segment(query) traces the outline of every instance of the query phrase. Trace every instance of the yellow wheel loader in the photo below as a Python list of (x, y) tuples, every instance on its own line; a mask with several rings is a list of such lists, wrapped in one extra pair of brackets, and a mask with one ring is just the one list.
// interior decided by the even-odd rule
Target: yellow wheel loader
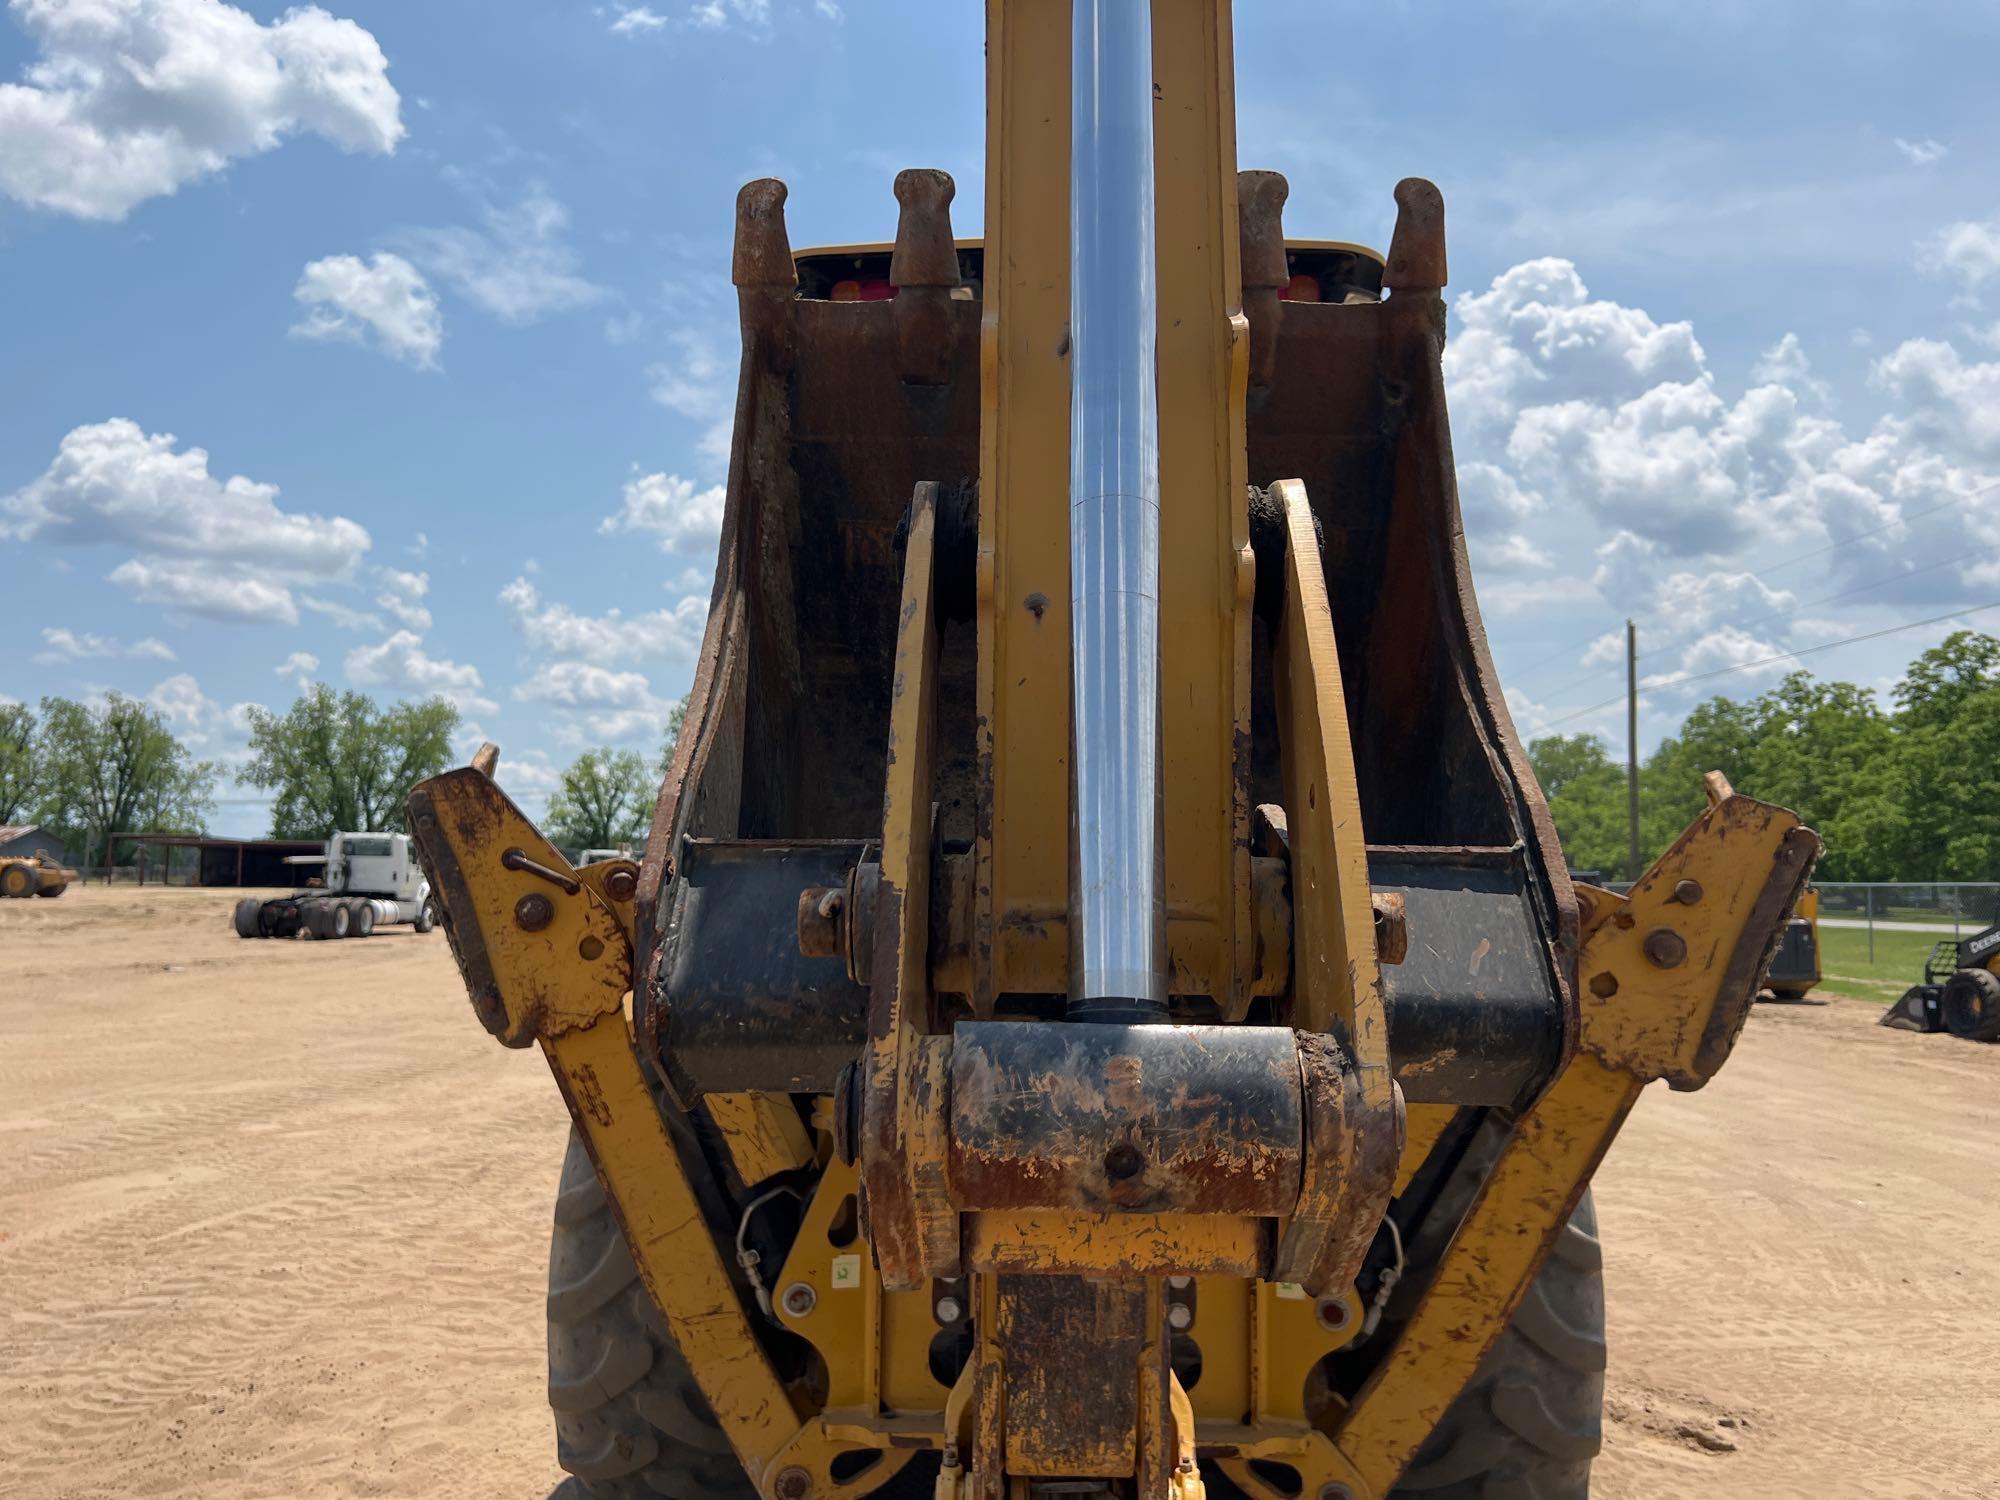
[(1573, 885), (1496, 684), (1466, 564), (1442, 387), (1444, 210), (1436, 187), (1403, 181), (1388, 253), (1285, 237), (1283, 179), (1237, 169), (1227, 0), (989, 0), (985, 238), (955, 242), (943, 173), (903, 172), (893, 246), (794, 254), (775, 180), (740, 193), (733, 263), (744, 343), (720, 559), (692, 696), (643, 859), (571, 866), (490, 780), (495, 751), (416, 788), (407, 805), (477, 1016), (507, 1046), (541, 1045), (575, 1121), (556, 1211), (547, 1317), (558, 1454), (577, 1495), (843, 1500), (847, 1497), (1372, 1500), (1393, 1494), (1582, 1496), (1598, 1439), (1605, 1354), (1590, 1176), (1646, 1083), (1699, 1088), (1730, 1051), (1819, 845), (1793, 815), (1709, 781), (1710, 807), (1624, 896)]

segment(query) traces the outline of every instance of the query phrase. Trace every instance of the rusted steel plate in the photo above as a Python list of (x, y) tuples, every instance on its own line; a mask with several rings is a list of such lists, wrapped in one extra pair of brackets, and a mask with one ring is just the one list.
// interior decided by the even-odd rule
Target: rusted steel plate
[(1140, 1362), (1145, 1345), (1146, 1287), (1142, 1281), (1112, 1281), (1059, 1277), (1004, 1277), (999, 1286), (997, 1331), (1005, 1377), (1006, 1469), (1012, 1476), (1123, 1477), (1135, 1472)]
[(955, 1028), (952, 1050), (950, 1180), (955, 1203), (966, 1209), (1060, 1208), (1104, 1212), (1170, 1212), (1280, 1216), (1295, 1208), (1302, 1174), (1303, 1122), (1298, 1045), (1290, 1031), (1264, 1027), (967, 1023)]

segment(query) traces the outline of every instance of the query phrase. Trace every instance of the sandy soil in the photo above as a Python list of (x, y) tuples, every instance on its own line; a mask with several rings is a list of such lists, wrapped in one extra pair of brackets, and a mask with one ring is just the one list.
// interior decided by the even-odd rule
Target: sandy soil
[[(544, 1496), (557, 1479), (543, 1398), (540, 1308), (547, 1221), (566, 1124), (539, 1060), (494, 1046), (471, 1018), (442, 938), (393, 929), (361, 943), (241, 943), (227, 929), (227, 895), (83, 888), (55, 901), (0, 902), (0, 1316), (0, 1494), (44, 1496)], [(2000, 1489), (2000, 1325), (1989, 1264), (2000, 1235), (2000, 1049), (1877, 1030), (1872, 1007), (1760, 1007), (1730, 1068), (1702, 1095), (1646, 1097), (1598, 1180), (1611, 1304), (1612, 1372), (1599, 1500), (1812, 1496), (1993, 1497)]]

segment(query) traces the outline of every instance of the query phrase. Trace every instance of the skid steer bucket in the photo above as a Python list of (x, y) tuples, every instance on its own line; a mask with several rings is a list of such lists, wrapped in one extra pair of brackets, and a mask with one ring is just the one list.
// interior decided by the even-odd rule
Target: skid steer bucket
[[(1494, 678), (1465, 557), (1443, 393), (1444, 200), (1427, 181), (1398, 184), (1389, 251), (1286, 236), (1284, 179), (1236, 169), (1229, 6), (1221, 0), (991, 2), (985, 240), (954, 240), (950, 178), (918, 169), (896, 178), (893, 243), (794, 253), (781, 183), (754, 181), (738, 197), (733, 270), (744, 340), (721, 554), (692, 696), (643, 859), (571, 868), (477, 766), (424, 783), (409, 808), (477, 1014), (505, 1044), (542, 1046), (577, 1124), (557, 1225), (549, 1339), (561, 1461), (595, 1495), (743, 1489), (777, 1500), (929, 1491), (941, 1500), (1037, 1493), (1357, 1500), (1478, 1478), (1580, 1494), (1594, 1446), (1603, 1359), (1587, 1181), (1644, 1084), (1699, 1088), (1732, 1046), (1818, 848), (1793, 815), (1710, 781), (1710, 807), (1625, 895), (1573, 886)], [(1527, 1298), (1544, 1338), (1509, 1331)]]

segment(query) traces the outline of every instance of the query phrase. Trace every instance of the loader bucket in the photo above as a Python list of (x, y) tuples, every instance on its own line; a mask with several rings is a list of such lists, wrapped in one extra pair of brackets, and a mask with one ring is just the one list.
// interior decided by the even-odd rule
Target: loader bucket
[(1940, 986), (1926, 984), (1913, 986), (1894, 1004), (1885, 1011), (1879, 1021), (1879, 1025), (1907, 1031), (1930, 1033), (1945, 1030), (1941, 1002), (1942, 990)]

